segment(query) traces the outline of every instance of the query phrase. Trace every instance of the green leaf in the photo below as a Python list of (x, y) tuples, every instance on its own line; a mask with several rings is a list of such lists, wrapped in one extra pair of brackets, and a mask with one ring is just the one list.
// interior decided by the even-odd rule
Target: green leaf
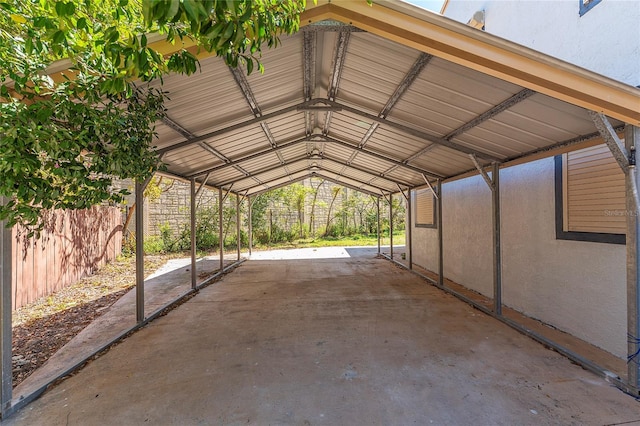
[(88, 27), (86, 18), (82, 17), (81, 19), (80, 17), (76, 23), (76, 28), (80, 30), (86, 30), (90, 29)]
[(64, 31), (60, 30), (57, 30), (59, 31), (55, 32), (52, 38), (53, 42), (57, 44), (62, 44), (66, 40), (66, 36)]

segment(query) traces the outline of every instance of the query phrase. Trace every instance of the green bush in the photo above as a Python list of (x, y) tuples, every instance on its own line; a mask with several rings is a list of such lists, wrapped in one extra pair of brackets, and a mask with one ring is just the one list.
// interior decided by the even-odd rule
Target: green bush
[(151, 236), (146, 238), (145, 238), (143, 247), (145, 254), (159, 254), (164, 253), (164, 245), (163, 240), (161, 236)]

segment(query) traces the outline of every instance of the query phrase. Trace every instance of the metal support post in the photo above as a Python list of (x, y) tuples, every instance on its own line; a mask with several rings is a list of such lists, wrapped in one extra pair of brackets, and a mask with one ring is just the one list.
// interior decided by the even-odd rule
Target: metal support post
[(492, 176), (490, 177), (473, 154), (469, 154), (470, 158), (482, 177), (489, 187), (492, 193), (492, 211), (493, 233), (493, 273), (494, 295), (494, 314), (498, 316), (502, 316), (502, 290), (501, 243), (501, 239), (500, 232), (501, 228), (500, 221), (500, 199), (499, 176), (499, 163), (496, 162), (492, 163)]
[(378, 197), (377, 200), (376, 204), (377, 208), (377, 251), (379, 255), (381, 252), (381, 237), (380, 208), (380, 197)]
[(413, 269), (412, 254), (413, 250), (412, 249), (412, 230), (413, 226), (412, 221), (412, 211), (411, 192), (411, 188), (408, 191), (408, 196), (406, 197), (407, 205), (407, 224), (405, 225), (405, 229), (406, 237), (408, 240), (405, 246), (408, 251), (408, 255), (409, 269), (411, 270)]
[(391, 192), (389, 195), (389, 220), (390, 242), (390, 257), (393, 261), (393, 208), (392, 203), (393, 199), (393, 195)]
[(219, 200), (219, 210), (218, 214), (219, 226), (219, 270), (223, 272), (224, 266), (224, 252), (223, 229), (223, 205), (224, 201), (221, 187), (218, 188)]
[(191, 286), (194, 290), (197, 285), (196, 260), (196, 185), (195, 178), (190, 179), (190, 227), (191, 231), (190, 235), (191, 249)]
[(499, 316), (502, 315), (502, 282), (501, 247), (501, 237), (500, 233), (501, 229), (500, 193), (499, 176), (499, 164), (495, 161), (492, 165), (492, 201), (493, 223), (493, 237), (494, 259), (494, 313)]
[(640, 127), (628, 125), (625, 128), (625, 143), (627, 152), (631, 153), (626, 180), (627, 233), (626, 238), (627, 260), (627, 322), (628, 344), (628, 364), (627, 383), (637, 396), (640, 391), (640, 267), (640, 252), (639, 248), (640, 230), (640, 212), (637, 205), (638, 187), (640, 183), (635, 163), (635, 149), (640, 141)]
[(444, 287), (444, 278), (443, 235), (442, 205), (442, 181), (438, 179), (437, 184), (437, 218), (438, 248), (438, 284), (440, 287)]
[(241, 257), (241, 237), (240, 214), (240, 198), (239, 194), (236, 194), (236, 217), (237, 245), (237, 260), (239, 261)]
[(144, 322), (144, 190), (146, 186), (144, 182), (136, 181), (135, 190), (135, 195), (136, 209), (135, 213), (136, 247), (136, 319), (138, 323)]
[(250, 197), (247, 198), (248, 206), (248, 243), (249, 255), (251, 256), (252, 252), (253, 238), (252, 215), (252, 208), (253, 204)]
[[(6, 221), (1, 221), (0, 224), (0, 365), (1, 373), (0, 377), (1, 381), (0, 386), (0, 416), (4, 417), (11, 405), (12, 395), (12, 281), (12, 230), (6, 227)], [(4, 198), (0, 198), (3, 205), (8, 201)]]

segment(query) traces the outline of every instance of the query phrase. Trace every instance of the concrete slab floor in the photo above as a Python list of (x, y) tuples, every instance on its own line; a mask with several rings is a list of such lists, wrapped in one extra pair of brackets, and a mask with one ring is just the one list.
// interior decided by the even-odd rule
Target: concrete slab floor
[(617, 424), (640, 421), (640, 403), (599, 378), (508, 327), (431, 286), (423, 280), (385, 260), (366, 258), (269, 261), (251, 260), (164, 317), (159, 318), (4, 422), (8, 425), (134, 425), (141, 424), (169, 425), (312, 424), (341, 425), (476, 424), (480, 425)]

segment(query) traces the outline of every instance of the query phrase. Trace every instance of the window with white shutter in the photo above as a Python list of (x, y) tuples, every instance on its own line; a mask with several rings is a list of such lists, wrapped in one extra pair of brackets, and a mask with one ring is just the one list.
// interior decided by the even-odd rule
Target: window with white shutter
[(415, 207), (415, 223), (417, 227), (429, 227), (434, 228), (436, 227), (435, 214), (435, 199), (432, 192), (429, 188), (415, 190), (412, 194), (414, 198), (412, 203)]
[(556, 232), (559, 239), (581, 240), (625, 244), (626, 224), (625, 176), (607, 146), (603, 144), (567, 153), (556, 157)]

